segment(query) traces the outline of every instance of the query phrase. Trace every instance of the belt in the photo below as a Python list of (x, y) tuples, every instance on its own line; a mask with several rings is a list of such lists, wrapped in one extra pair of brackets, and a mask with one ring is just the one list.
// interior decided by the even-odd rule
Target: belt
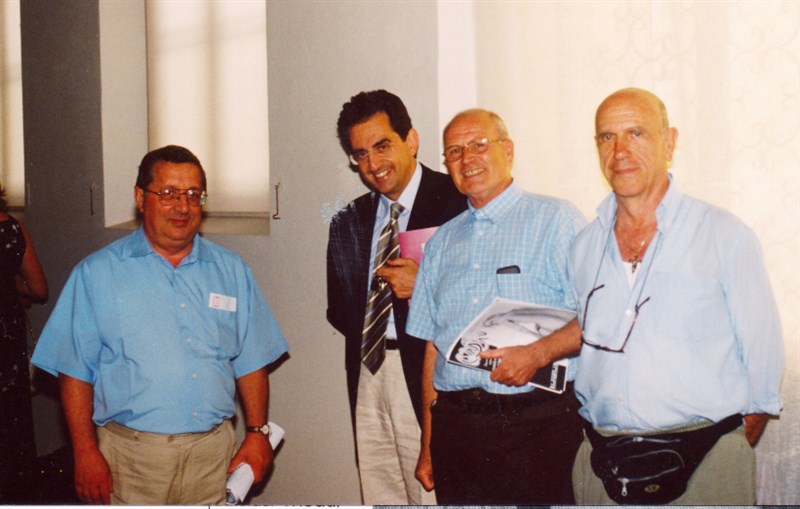
[(538, 405), (542, 403), (554, 400), (563, 396), (568, 396), (572, 394), (572, 382), (568, 382), (565, 393), (559, 394), (542, 389), (537, 389), (529, 392), (518, 394), (500, 394), (490, 393), (482, 389), (475, 388), (458, 391), (438, 391), (437, 401), (451, 404), (473, 413), (493, 413), (500, 412), (507, 413)]
[(398, 350), (399, 348), (399, 341), (394, 339), (387, 339), (386, 342), (386, 350)]
[(222, 426), (232, 426), (230, 419), (226, 419), (221, 423), (213, 427), (209, 431), (174, 434), (166, 434), (138, 431), (112, 421), (107, 422), (103, 427), (111, 433), (125, 439), (141, 442), (157, 444), (177, 444), (196, 441), (214, 433)]

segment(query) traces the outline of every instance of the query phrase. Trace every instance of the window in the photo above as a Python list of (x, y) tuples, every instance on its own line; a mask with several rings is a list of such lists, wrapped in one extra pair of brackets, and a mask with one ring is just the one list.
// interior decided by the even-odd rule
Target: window
[(147, 150), (169, 144), (185, 145), (199, 157), (207, 173), (209, 197), (205, 207), (206, 218), (200, 230), (209, 233), (268, 233), (269, 173), (267, 86), (266, 2), (223, 0), (218, 1), (120, 0), (100, 0), (100, 28), (104, 171), (105, 223), (107, 227), (131, 228), (136, 224), (132, 187), (136, 175), (131, 173)]
[(208, 175), (209, 198), (206, 209), (212, 213), (266, 213), (268, 209), (268, 146), (266, 2), (218, 1), (197, 0), (177, 2), (166, 0), (148, 0), (146, 6), (147, 30), (148, 104), (148, 145), (153, 148), (169, 144), (185, 145), (200, 158)]
[(0, 77), (2, 84), (0, 91), (0, 180), (6, 192), (6, 198), (12, 207), (24, 207), (24, 159), (22, 102), (20, 15), (19, 0), (3, 0), (0, 4), (0, 53), (2, 53), (2, 68), (0, 68)]

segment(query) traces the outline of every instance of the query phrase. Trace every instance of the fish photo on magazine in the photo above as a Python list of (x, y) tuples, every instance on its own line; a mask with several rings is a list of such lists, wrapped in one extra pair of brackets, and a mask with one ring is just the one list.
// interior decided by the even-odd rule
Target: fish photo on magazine
[[(568, 310), (497, 297), (464, 329), (451, 346), (447, 355), (448, 362), (465, 367), (491, 371), (500, 363), (499, 359), (481, 359), (480, 352), (512, 346), (527, 345), (563, 327), (577, 315), (573, 312)], [(557, 393), (565, 391), (568, 365), (567, 359), (561, 359), (538, 370), (531, 379), (530, 385)]]

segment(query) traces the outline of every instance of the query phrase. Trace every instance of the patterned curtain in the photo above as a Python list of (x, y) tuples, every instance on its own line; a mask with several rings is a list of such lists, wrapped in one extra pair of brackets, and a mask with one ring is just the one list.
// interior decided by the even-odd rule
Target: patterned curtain
[(759, 504), (800, 504), (800, 332), (798, 328), (800, 304), (800, 64), (800, 2), (610, 2), (443, 2), (439, 2), (440, 124), (444, 125), (457, 111), (475, 106), (493, 109), (505, 119), (516, 144), (514, 178), (529, 190), (570, 199), (590, 218), (608, 189), (600, 173), (592, 137), (595, 108), (608, 94), (622, 87), (635, 86), (651, 90), (665, 101), (672, 125), (680, 130), (673, 172), (684, 192), (731, 210), (755, 230), (761, 241), (782, 319), (786, 351), (786, 367), (782, 388), (785, 406), (779, 420), (772, 421), (757, 448)]

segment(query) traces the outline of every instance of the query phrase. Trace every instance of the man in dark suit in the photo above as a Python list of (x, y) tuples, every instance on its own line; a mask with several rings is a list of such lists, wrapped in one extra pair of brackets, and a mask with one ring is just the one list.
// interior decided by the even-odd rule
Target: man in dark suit
[[(420, 444), (421, 396), (421, 377), (425, 343), (405, 333), (409, 299), (412, 293), (418, 265), (413, 259), (396, 257), (396, 232), (439, 226), (467, 208), (466, 198), (458, 192), (449, 177), (423, 166), (416, 161), (419, 140), (405, 107), (398, 97), (383, 90), (359, 93), (343, 106), (337, 127), (340, 144), (371, 192), (359, 197), (339, 212), (331, 222), (327, 258), (328, 300), (327, 319), (346, 339), (346, 365), (349, 400), (355, 428), (363, 502), (367, 505), (416, 505), (435, 502), (414, 477)], [(383, 291), (385, 309), (379, 309)]]

